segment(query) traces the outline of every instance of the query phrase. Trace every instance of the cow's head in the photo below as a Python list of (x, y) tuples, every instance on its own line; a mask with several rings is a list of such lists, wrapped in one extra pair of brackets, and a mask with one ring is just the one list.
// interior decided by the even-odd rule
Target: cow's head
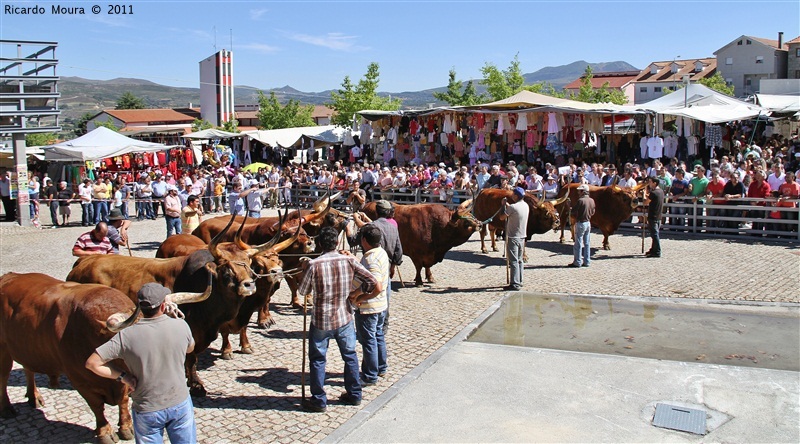
[[(239, 248), (247, 252), (252, 261), (252, 268), (258, 277), (266, 277), (269, 282), (274, 284), (283, 279), (283, 264), (277, 255), (282, 251), (297, 241), (298, 229), (294, 236), (278, 243), (281, 236), (280, 229), (271, 240), (261, 245), (251, 246), (244, 242), (241, 238), (242, 229), (245, 225), (243, 221), (235, 237), (235, 242)], [(279, 221), (284, 221), (279, 210)]]
[(482, 225), (481, 222), (476, 219), (472, 212), (474, 199), (468, 199), (459, 205), (453, 212), (448, 225), (452, 228), (465, 231), (470, 234), (480, 230)]
[(608, 187), (609, 188), (614, 199), (621, 202), (621, 209), (627, 212), (629, 208), (631, 212), (637, 208), (641, 203), (637, 196), (646, 187), (646, 183), (639, 184), (632, 188), (623, 188), (616, 185), (615, 184)]
[(213, 274), (222, 288), (226, 288), (238, 295), (244, 297), (252, 295), (256, 289), (255, 281), (251, 267), (251, 255), (247, 250), (243, 249), (235, 242), (220, 242), (230, 228), (235, 218), (235, 213), (224, 229), (216, 236), (212, 240), (207, 248), (215, 260), (206, 264), (209, 273)]
[[(346, 223), (349, 215), (333, 208), (331, 204), (342, 196), (343, 190), (331, 196), (327, 193), (312, 205), (312, 215), (306, 221), (305, 226), (306, 231), (315, 235), (322, 228), (326, 226), (332, 226), (340, 231), (339, 226), (343, 227)], [(319, 214), (324, 214), (321, 218), (312, 217)], [(330, 217), (332, 214), (333, 218)]]
[(566, 201), (567, 197), (565, 196), (561, 199), (548, 201), (537, 199), (534, 195), (526, 194), (523, 199), (528, 204), (530, 213), (528, 221), (528, 235), (545, 233), (551, 229), (556, 230), (560, 225), (559, 213), (555, 207)]

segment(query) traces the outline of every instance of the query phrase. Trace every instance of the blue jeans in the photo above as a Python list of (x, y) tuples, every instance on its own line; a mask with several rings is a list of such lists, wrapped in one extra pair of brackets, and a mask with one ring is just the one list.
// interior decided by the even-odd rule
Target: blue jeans
[(187, 397), (186, 400), (175, 406), (153, 412), (137, 412), (132, 409), (132, 413), (136, 444), (163, 443), (163, 433), (165, 428), (172, 444), (192, 444), (197, 442), (195, 422), (191, 397)]
[(94, 225), (101, 221), (108, 222), (108, 213), (109, 215), (108, 202), (106, 201), (93, 201), (94, 213)]
[(119, 207), (121, 212), (123, 216), (126, 220), (129, 218), (127, 201), (123, 200), (121, 206)]
[(260, 218), (261, 214), (261, 211), (259, 210), (248, 210), (247, 214), (249, 218)]
[(388, 367), (386, 345), (383, 328), (385, 317), (385, 311), (374, 314), (360, 314), (357, 310), (355, 313), (355, 321), (357, 338), (362, 347), (362, 356), (361, 369), (364, 382), (375, 382), (380, 374), (386, 373)]
[(660, 238), (659, 231), (661, 223), (660, 219), (656, 221), (650, 221), (649, 226), (649, 234), (652, 240), (650, 251), (652, 255), (659, 256), (661, 255)]
[(174, 234), (182, 234), (182, 223), (180, 217), (174, 217), (165, 215), (166, 224), (167, 228), (167, 238)]
[(573, 249), (574, 259), (573, 263), (579, 266), (583, 265), (588, 266), (590, 263), (590, 242), (591, 224), (588, 222), (577, 222), (575, 225), (575, 239)]
[(311, 401), (318, 406), (327, 406), (327, 398), (324, 389), (324, 384), (326, 373), (326, 355), (330, 339), (336, 340), (344, 365), (344, 385), (347, 393), (356, 399), (361, 399), (362, 393), (359, 377), (359, 365), (355, 348), (356, 342), (356, 337), (353, 321), (337, 329), (331, 330), (318, 330), (312, 322), (309, 331), (309, 349)]
[(523, 251), (525, 242), (525, 238), (508, 238), (508, 249), (507, 253), (509, 257), (510, 279), (510, 285), (516, 287), (521, 287), (523, 280)]
[(82, 219), (81, 221), (83, 226), (87, 226), (93, 223), (93, 217), (92, 202), (81, 202), (82, 212)]
[[(153, 215), (152, 204), (150, 201), (138, 201), (137, 204), (137, 217), (141, 222), (145, 217), (149, 219), (154, 219)], [(148, 199), (146, 198), (139, 198), (142, 199)]]

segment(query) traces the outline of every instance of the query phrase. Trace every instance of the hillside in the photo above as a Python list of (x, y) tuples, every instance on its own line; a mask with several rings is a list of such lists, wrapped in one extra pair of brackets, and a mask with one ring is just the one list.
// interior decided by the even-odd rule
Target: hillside
[[(114, 107), (118, 99), (126, 90), (143, 99), (148, 107), (163, 108), (198, 106), (200, 101), (199, 88), (165, 86), (147, 80), (128, 78), (118, 78), (106, 81), (85, 79), (78, 77), (62, 77), (58, 87), (62, 94), (59, 105), (62, 110), (61, 122), (66, 131), (71, 129), (75, 121), (87, 112), (94, 113)], [(638, 69), (623, 61), (595, 63), (577, 61), (566, 65), (543, 68), (532, 73), (523, 74), (527, 83), (548, 82), (558, 89), (583, 74), (587, 65), (591, 65), (595, 72), (636, 70)], [(381, 92), (380, 95), (402, 99), (404, 108), (422, 108), (431, 105), (442, 105), (433, 96), (433, 92), (446, 90), (443, 86), (438, 88), (395, 93)], [(304, 92), (287, 85), (264, 92), (274, 91), (281, 103), (292, 98), (306, 104), (322, 104), (330, 100), (330, 90), (318, 92)], [(234, 92), (236, 104), (253, 104), (257, 102), (259, 88), (244, 85), (236, 87)], [(476, 82), (476, 86), (479, 92), (484, 92), (486, 88)]]

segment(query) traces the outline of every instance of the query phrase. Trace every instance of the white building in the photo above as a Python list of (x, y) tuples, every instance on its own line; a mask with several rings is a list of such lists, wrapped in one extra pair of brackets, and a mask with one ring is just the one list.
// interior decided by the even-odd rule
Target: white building
[(695, 83), (700, 80), (713, 76), (717, 69), (717, 60), (713, 58), (701, 58), (699, 59), (682, 59), (678, 60), (653, 62), (643, 69), (635, 79), (631, 82), (634, 87), (634, 104), (646, 103), (678, 89), (683, 82), (684, 77), (687, 76), (690, 83)]
[(234, 118), (234, 94), (233, 71), (233, 56), (231, 51), (222, 50), (199, 62), (200, 76), (200, 98), (202, 119), (206, 120), (215, 126), (220, 126), (225, 122)]

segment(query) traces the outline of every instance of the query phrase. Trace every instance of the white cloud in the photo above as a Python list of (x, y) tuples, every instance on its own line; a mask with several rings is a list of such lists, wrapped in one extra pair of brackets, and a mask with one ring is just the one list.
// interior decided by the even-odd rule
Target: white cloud
[(369, 47), (357, 45), (356, 42), (357, 36), (350, 36), (339, 33), (329, 33), (324, 35), (318, 36), (296, 33), (291, 33), (286, 35), (290, 39), (317, 46), (328, 48), (335, 51), (352, 52), (364, 51), (370, 49)]
[(249, 50), (262, 53), (274, 53), (280, 51), (280, 48), (273, 46), (265, 44), (257, 43), (250, 43), (248, 44), (238, 45), (234, 45), (234, 49), (242, 49)]
[(263, 15), (270, 10), (266, 9), (256, 9), (254, 10), (250, 10), (249, 12), (251, 20), (255, 20), (256, 21), (260, 20)]

